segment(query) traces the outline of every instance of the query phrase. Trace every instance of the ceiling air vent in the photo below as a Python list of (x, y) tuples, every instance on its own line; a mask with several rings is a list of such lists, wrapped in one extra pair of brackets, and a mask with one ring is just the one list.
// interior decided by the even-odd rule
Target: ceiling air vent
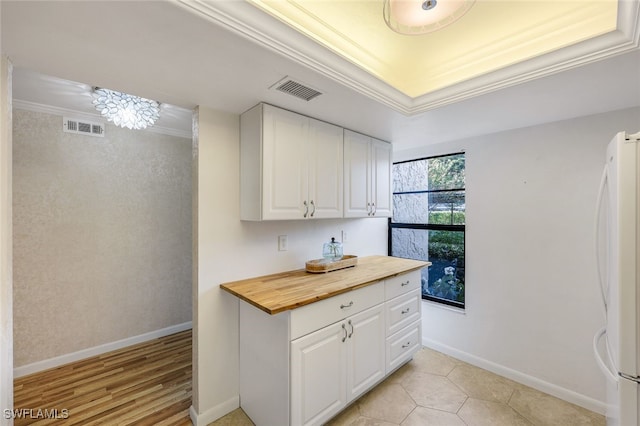
[(287, 76), (273, 85), (271, 89), (286, 93), (304, 100), (309, 101), (314, 98), (322, 94), (322, 93), (306, 85)]
[(63, 117), (63, 131), (68, 133), (83, 134), (87, 135), (92, 136), (104, 137), (104, 123), (90, 122), (85, 120)]

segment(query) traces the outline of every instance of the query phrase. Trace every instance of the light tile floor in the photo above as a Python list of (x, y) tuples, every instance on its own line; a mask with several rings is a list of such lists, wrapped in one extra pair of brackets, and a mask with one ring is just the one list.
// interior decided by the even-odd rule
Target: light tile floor
[[(329, 422), (327, 426), (429, 426), (585, 426), (596, 425), (605, 426), (606, 422), (603, 416), (450, 357), (441, 353), (425, 348), (416, 354), (412, 360)], [(209, 425), (249, 426), (254, 423), (239, 409)]]

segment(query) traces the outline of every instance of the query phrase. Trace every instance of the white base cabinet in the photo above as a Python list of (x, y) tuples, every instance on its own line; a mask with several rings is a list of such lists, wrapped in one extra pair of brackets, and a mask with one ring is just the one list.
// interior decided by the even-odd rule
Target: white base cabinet
[(383, 303), (353, 316), (347, 322), (348, 329), (347, 362), (347, 403), (354, 400), (382, 379), (385, 375), (385, 320)]
[(344, 340), (345, 328), (344, 323), (337, 323), (300, 338), (291, 343), (291, 424), (318, 424), (339, 412), (346, 404), (346, 384), (347, 348)]
[(390, 373), (411, 359), (413, 355), (421, 346), (421, 274), (419, 270), (414, 272), (393, 277), (385, 281), (386, 331), (386, 374)]
[(245, 302), (241, 302), (240, 319), (240, 402), (243, 409), (256, 425), (320, 425), (325, 423), (411, 358), (420, 347), (420, 271), (413, 271), (296, 309), (275, 315), (269, 315)]
[(381, 380), (385, 375), (385, 332), (384, 307), (382, 303), (342, 321), (295, 340), (291, 344), (291, 400), (292, 424), (308, 425), (322, 424), (342, 410), (345, 406)]

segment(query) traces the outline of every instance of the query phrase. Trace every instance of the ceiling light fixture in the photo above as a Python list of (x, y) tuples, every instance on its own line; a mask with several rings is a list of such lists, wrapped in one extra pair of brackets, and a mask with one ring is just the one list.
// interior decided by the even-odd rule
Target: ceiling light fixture
[(155, 101), (103, 88), (94, 88), (93, 93), (93, 103), (102, 116), (116, 125), (123, 128), (136, 129), (144, 129), (149, 126), (152, 126), (159, 117), (160, 104)]
[(453, 23), (465, 14), (474, 4), (476, 0), (384, 0), (383, 16), (385, 21), (389, 28), (398, 33), (406, 35), (423, 35), (443, 28)]

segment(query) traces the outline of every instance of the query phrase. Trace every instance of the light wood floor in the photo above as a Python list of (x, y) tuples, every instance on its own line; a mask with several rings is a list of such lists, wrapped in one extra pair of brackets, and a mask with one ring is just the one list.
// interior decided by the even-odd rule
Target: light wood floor
[[(140, 425), (191, 426), (188, 411), (191, 404), (192, 386), (192, 330), (182, 332), (49, 370), (16, 379), (14, 383), (14, 409), (22, 412), (27, 418), (15, 419), (15, 425), (92, 425), (96, 424), (125, 425), (133, 424)], [(53, 413), (59, 419), (44, 419)]]

